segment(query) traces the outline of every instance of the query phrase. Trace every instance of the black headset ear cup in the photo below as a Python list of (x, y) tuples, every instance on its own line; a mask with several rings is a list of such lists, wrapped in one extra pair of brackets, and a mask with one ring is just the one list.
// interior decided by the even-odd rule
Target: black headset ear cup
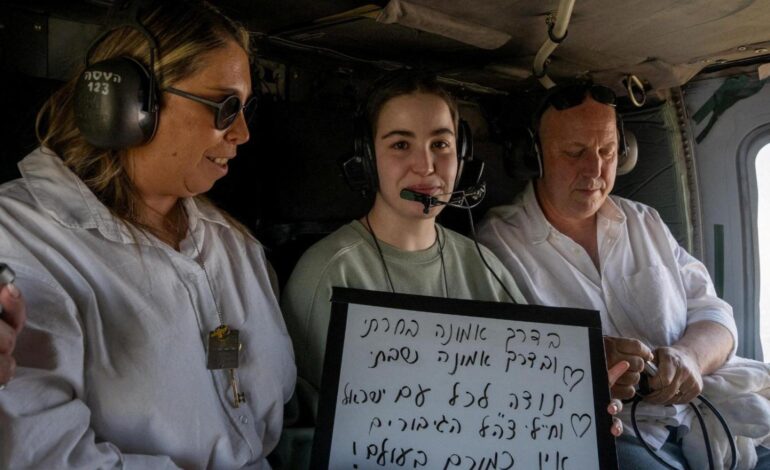
[(459, 119), (457, 132), (456, 143), (458, 163), (456, 176), (453, 187), (453, 191), (457, 189), (463, 174), (466, 162), (473, 160), (474, 156), (473, 140), (471, 128), (468, 122), (463, 119)]
[(463, 119), (459, 119), (457, 137), (456, 139), (457, 155), (462, 162), (473, 159), (473, 144), (471, 127), (467, 121)]
[(349, 186), (355, 191), (360, 192), (366, 197), (370, 197), (375, 194), (379, 186), (376, 163), (373, 139), (371, 135), (371, 131), (365, 119), (359, 116), (354, 119), (354, 144), (353, 155), (343, 160), (342, 165), (343, 174)]
[(618, 156), (622, 158), (627, 156), (629, 152), (628, 143), (626, 139), (623, 119), (621, 114), (616, 111), (616, 124), (618, 132)]
[(84, 138), (92, 145), (98, 148), (121, 149), (137, 146), (150, 141), (154, 135), (158, 124), (158, 103), (156, 90), (153, 89), (151, 75), (144, 65), (129, 57), (118, 57), (89, 65), (83, 72), (75, 85), (74, 102), (74, 109), (76, 124)]
[(630, 131), (624, 131), (625, 146), (626, 148), (625, 153), (619, 153), (616, 174), (620, 176), (630, 173), (636, 166), (638, 159), (638, 144), (634, 133)]
[[(352, 156), (342, 160), (342, 166), (343, 174), (348, 184), (353, 190), (358, 191), (367, 196), (373, 195), (377, 190), (379, 186), (373, 137), (365, 119), (358, 117), (355, 121), (354, 152)], [(462, 175), (465, 162), (473, 160), (473, 147), (472, 134), (469, 124), (464, 120), (460, 119), (458, 123), (458, 129), (456, 141), (458, 164), (457, 174), (454, 183), (454, 189), (456, 189)]]
[(377, 168), (376, 156), (373, 137), (368, 123), (364, 120), (360, 121), (361, 133), (361, 141), (362, 159), (366, 181), (366, 190), (369, 196), (375, 194), (379, 188), (379, 182)]
[[(458, 124), (457, 140), (458, 158), (458, 168), (453, 191), (465, 191), (472, 190), (482, 183), (482, 178), (485, 165), (483, 161), (475, 157), (474, 153), (472, 133), (470, 126), (465, 120), (460, 120)], [(456, 195), (449, 201), (459, 203), (464, 200), (464, 195)], [(479, 199), (483, 197), (483, 193)]]
[(524, 127), (520, 127), (513, 131), (509, 140), (504, 143), (503, 156), (503, 165), (506, 172), (509, 176), (517, 180), (525, 181), (542, 177), (542, 161), (540, 147), (537, 137), (530, 128)]

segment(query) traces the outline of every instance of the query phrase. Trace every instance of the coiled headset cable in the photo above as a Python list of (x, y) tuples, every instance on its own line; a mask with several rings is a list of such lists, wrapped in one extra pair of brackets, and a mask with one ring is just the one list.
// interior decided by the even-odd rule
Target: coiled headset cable
[[(636, 436), (646, 450), (660, 463), (669, 469), (678, 470), (678, 467), (673, 466), (667, 462), (652, 449), (642, 437), (638, 427), (636, 416), (636, 410), (639, 403), (652, 391), (649, 387), (647, 383), (649, 377), (657, 374), (657, 368), (651, 363), (647, 362), (645, 366), (645, 371), (642, 375), (639, 388), (633, 399), (630, 416), (633, 429)], [(737, 467), (737, 451), (734, 437), (726, 421), (713, 404), (702, 395), (695, 397), (703, 404), (710, 409), (721, 425), (728, 439), (731, 452), (731, 461), (730, 470), (735, 470)], [(701, 412), (697, 405), (692, 401), (688, 403), (698, 420), (702, 432), (708, 459), (710, 470), (714, 470), (715, 468), (710, 438), (708, 432), (705, 421)]]

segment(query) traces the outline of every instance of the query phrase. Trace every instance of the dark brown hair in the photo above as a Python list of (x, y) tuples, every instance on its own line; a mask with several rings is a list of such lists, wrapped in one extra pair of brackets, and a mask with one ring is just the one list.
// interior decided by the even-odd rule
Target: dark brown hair
[(376, 132), (376, 127), (380, 112), (387, 102), (396, 97), (416, 93), (423, 93), (435, 95), (445, 101), (448, 107), (456, 130), (459, 120), (459, 112), (456, 100), (437, 80), (435, 75), (414, 71), (397, 71), (385, 76), (374, 83), (368, 97), (363, 113), (373, 136)]

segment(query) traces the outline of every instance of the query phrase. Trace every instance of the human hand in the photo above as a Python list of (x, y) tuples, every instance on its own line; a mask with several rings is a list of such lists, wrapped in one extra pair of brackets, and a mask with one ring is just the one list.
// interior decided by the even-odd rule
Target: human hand
[(653, 360), (654, 356), (651, 350), (639, 340), (628, 338), (605, 336), (604, 339), (605, 353), (608, 366), (612, 369), (620, 362), (626, 362), (630, 365), (625, 372), (611, 385), (611, 394), (613, 398), (626, 399), (632, 398), (635, 394), (635, 390), (634, 386), (639, 382), (640, 374), (644, 368), (645, 361)]
[[(623, 425), (621, 420), (615, 416), (622, 411), (623, 405), (621, 399), (613, 398), (610, 402), (607, 409), (608, 413), (613, 416), (613, 423), (610, 429), (613, 436), (618, 437), (623, 434)], [(630, 365), (627, 361), (621, 361), (608, 370), (608, 378), (610, 387), (614, 386), (616, 382), (628, 369)]]
[(0, 315), (0, 389), (4, 388), (5, 384), (12, 378), (15, 370), (15, 361), (12, 355), (16, 342), (17, 336), (23, 327), (26, 319), (25, 305), (20, 292), (14, 284), (7, 284), (0, 289), (0, 304), (2, 307), (2, 312)]
[(658, 373), (649, 379), (649, 384), (653, 392), (646, 396), (645, 400), (650, 403), (662, 405), (688, 403), (701, 393), (703, 386), (703, 382), (699, 367), (692, 354), (683, 348), (673, 346), (657, 348), (655, 352)]

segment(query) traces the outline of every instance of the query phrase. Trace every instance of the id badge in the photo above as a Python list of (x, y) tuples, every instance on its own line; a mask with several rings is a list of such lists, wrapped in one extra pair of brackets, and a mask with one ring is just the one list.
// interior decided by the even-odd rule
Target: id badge
[(225, 325), (222, 325), (209, 334), (208, 339), (207, 364), (207, 368), (212, 370), (225, 369), (237, 369), (239, 364), (239, 351), (240, 347), (239, 336), (239, 330), (231, 329)]

